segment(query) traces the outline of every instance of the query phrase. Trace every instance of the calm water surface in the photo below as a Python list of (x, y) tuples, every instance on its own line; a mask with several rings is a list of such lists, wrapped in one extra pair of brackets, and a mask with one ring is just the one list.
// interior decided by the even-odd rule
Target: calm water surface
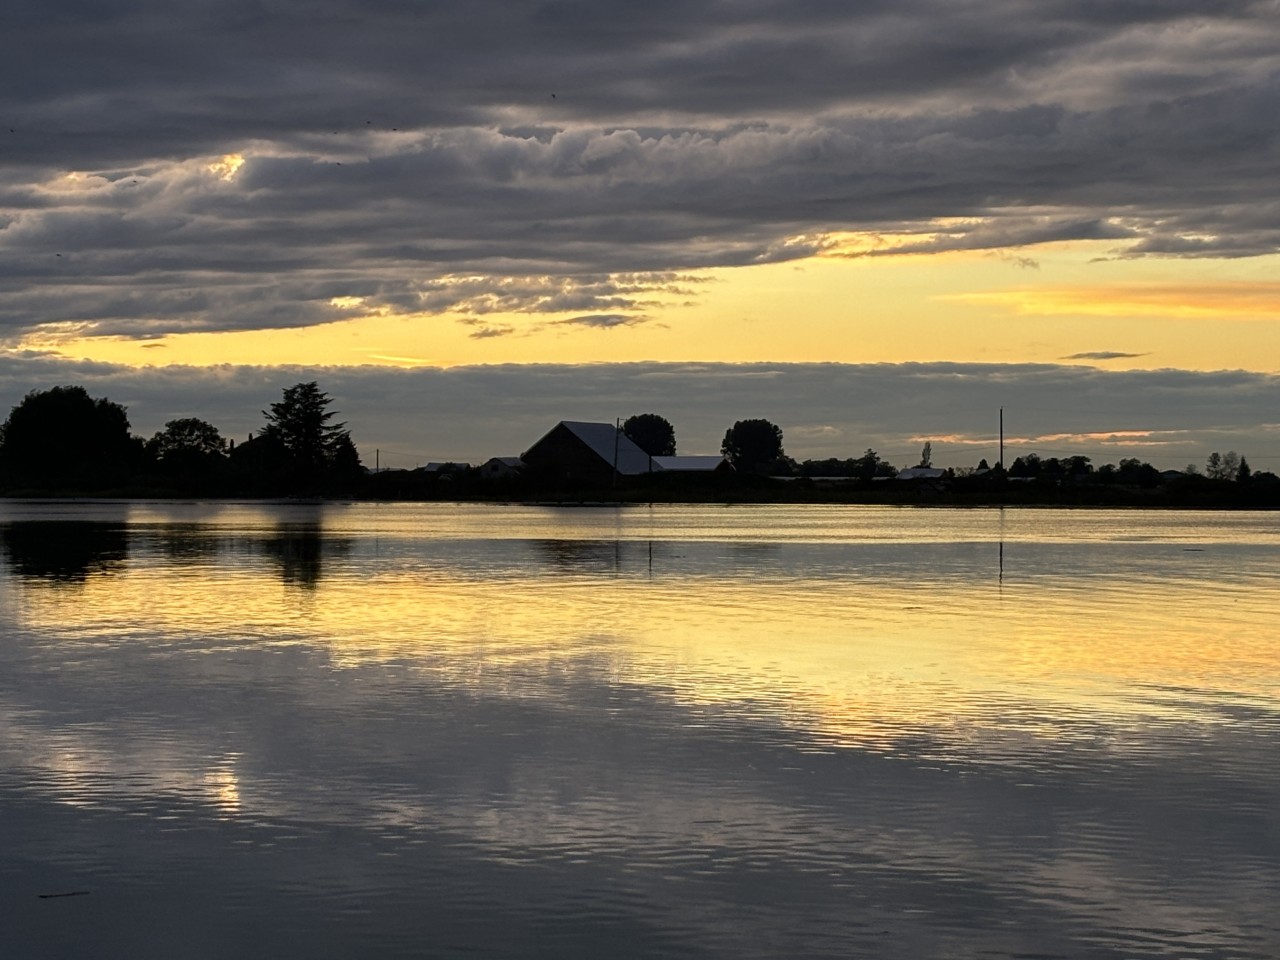
[(394, 504), (30, 503), (0, 502), (0, 958), (411, 957), (1269, 958), (1280, 954), (1280, 518), (1277, 514), (843, 507), (642, 507), (586, 509)]

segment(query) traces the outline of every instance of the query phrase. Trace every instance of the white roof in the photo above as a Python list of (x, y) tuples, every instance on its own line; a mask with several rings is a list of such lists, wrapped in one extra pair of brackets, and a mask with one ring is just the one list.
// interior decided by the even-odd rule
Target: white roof
[(666, 471), (701, 472), (711, 472), (719, 468), (725, 461), (724, 456), (690, 455), (684, 456), (675, 455), (671, 456), (654, 456), (653, 461), (655, 469)]
[(563, 425), (609, 465), (615, 465), (618, 473), (624, 475), (636, 475), (650, 473), (650, 456), (613, 424), (588, 422), (562, 421)]
[(918, 479), (938, 479), (945, 476), (945, 470), (937, 468), (919, 467), (911, 467), (898, 472), (897, 479), (901, 480)]

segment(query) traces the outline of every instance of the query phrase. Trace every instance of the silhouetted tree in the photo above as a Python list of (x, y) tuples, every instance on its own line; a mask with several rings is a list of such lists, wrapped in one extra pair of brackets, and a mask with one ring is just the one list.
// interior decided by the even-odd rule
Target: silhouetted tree
[(877, 476), (894, 476), (897, 472), (895, 468), (886, 461), (882, 460), (874, 449), (867, 448), (862, 457), (858, 458), (854, 461), (855, 466), (854, 475), (868, 481)]
[(268, 422), (263, 433), (278, 439), (293, 461), (298, 467), (322, 470), (328, 465), (339, 441), (346, 434), (345, 423), (330, 423), (336, 413), (327, 409), (332, 399), (319, 389), (316, 381), (297, 384), (284, 390), (282, 400), (272, 404), (269, 411), (262, 411)]
[(919, 467), (928, 468), (932, 467), (932, 448), (931, 441), (926, 441), (922, 449)]
[(183, 418), (170, 421), (146, 443), (147, 452), (165, 473), (187, 476), (217, 474), (225, 462), (227, 444), (215, 426), (197, 418)]
[(1075, 477), (1086, 476), (1093, 471), (1090, 457), (1081, 455), (1077, 455), (1069, 458), (1063, 462), (1063, 470), (1068, 476)]
[(356, 448), (348, 433), (344, 431), (334, 444), (331, 452), (330, 471), (331, 479), (341, 484), (348, 484), (362, 477), (364, 472), (362, 463)]
[(853, 477), (857, 475), (857, 469), (858, 461), (853, 459), (842, 459), (833, 457), (820, 460), (811, 459), (802, 462), (799, 466), (800, 475), (808, 477)]
[(1042, 460), (1040, 467), (1040, 477), (1045, 479), (1060, 480), (1065, 474), (1065, 470), (1062, 461), (1055, 457), (1051, 457)]
[(1253, 475), (1251, 469), (1244, 456), (1241, 456), (1239, 462), (1236, 478), (1237, 482), (1245, 483), (1249, 481)]
[(1223, 456), (1223, 466), (1226, 480), (1236, 480), (1239, 469), (1240, 456), (1235, 450), (1230, 450)]
[(1160, 481), (1159, 471), (1151, 464), (1135, 458), (1126, 458), (1119, 462), (1116, 478), (1119, 483), (1149, 487), (1158, 485)]
[(765, 472), (783, 457), (783, 435), (780, 427), (766, 419), (750, 419), (736, 422), (726, 433), (722, 445), (721, 452), (739, 472)]
[(227, 444), (215, 426), (197, 418), (182, 418), (166, 422), (162, 430), (156, 433), (148, 443), (148, 447), (158, 459), (178, 453), (189, 453), (219, 455), (225, 453)]
[(1221, 480), (1235, 480), (1239, 469), (1240, 455), (1234, 451), (1229, 451), (1224, 455), (1214, 450), (1207, 460), (1205, 473), (1210, 479)]
[(1033, 452), (1016, 458), (1009, 470), (1009, 476), (1015, 477), (1036, 478), (1042, 473), (1042, 461), (1038, 454)]
[(647, 413), (630, 417), (623, 424), (623, 433), (650, 456), (672, 456), (676, 451), (675, 428), (663, 417), (657, 414)]
[(11, 480), (57, 486), (97, 488), (124, 479), (139, 464), (142, 454), (142, 442), (129, 434), (129, 422), (125, 408), (104, 398), (94, 399), (81, 386), (59, 386), (43, 391), (33, 391), (14, 407), (0, 431), (0, 473)]

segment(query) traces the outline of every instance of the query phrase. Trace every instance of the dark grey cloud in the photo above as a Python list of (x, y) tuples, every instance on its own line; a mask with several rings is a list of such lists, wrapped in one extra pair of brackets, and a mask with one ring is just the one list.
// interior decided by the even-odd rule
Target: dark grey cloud
[(689, 2), (405, 3), (394, 0), (204, 4), (129, 1), (7, 5), (0, 96), (0, 337), (61, 320), (83, 323), (89, 333), (150, 336), (173, 331), (292, 327), (351, 316), (329, 300), (361, 296), (367, 309), (635, 313), (689, 269), (795, 259), (820, 249), (829, 230), (878, 231), (916, 252), (1022, 246), (1063, 239), (1113, 239), (1118, 256), (1250, 257), (1280, 249), (1273, 180), (1280, 111), (1280, 16), (1273, 2), (1019, 2)]
[(586, 327), (598, 329), (611, 329), (623, 326), (630, 326), (649, 322), (650, 318), (642, 316), (636, 316), (624, 314), (591, 314), (564, 319), (556, 322), (556, 324)]
[(1147, 355), (1142, 353), (1131, 353), (1116, 351), (1086, 351), (1072, 354), (1062, 358), (1065, 360), (1099, 360), (1128, 359), (1137, 358)]
[(127, 406), (134, 431), (147, 437), (170, 419), (196, 415), (217, 424), (227, 436), (242, 438), (264, 425), (260, 412), (290, 384), (315, 379), (329, 393), (367, 460), (379, 449), (381, 463), (398, 467), (445, 460), (482, 461), (491, 456), (520, 454), (560, 419), (604, 421), (650, 411), (673, 422), (680, 453), (716, 453), (727, 428), (738, 419), (764, 417), (782, 426), (786, 451), (799, 459), (858, 456), (869, 446), (897, 464), (916, 460), (925, 439), (932, 441), (935, 464), (967, 467), (996, 454), (1001, 407), (1011, 456), (1032, 450), (1044, 456), (1088, 455), (1100, 464), (1134, 456), (1168, 468), (1202, 463), (1212, 450), (1238, 449), (1256, 469), (1280, 469), (1280, 375), (1235, 371), (1199, 372), (1180, 370), (1114, 371), (1070, 364), (728, 364), (668, 363), (495, 365), (401, 370), (373, 367), (156, 367), (140, 369), (27, 355), (0, 357), (0, 411), (6, 412), (29, 391), (71, 382)]

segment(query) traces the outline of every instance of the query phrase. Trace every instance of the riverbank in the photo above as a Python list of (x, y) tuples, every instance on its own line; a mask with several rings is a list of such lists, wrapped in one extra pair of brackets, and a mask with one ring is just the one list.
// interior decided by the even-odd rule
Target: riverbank
[(303, 491), (204, 483), (142, 482), (102, 489), (26, 487), (0, 491), (8, 499), (311, 499), (425, 502), (513, 502), (569, 505), (658, 503), (781, 504), (790, 503), (976, 507), (1010, 505), (1017, 506), (1181, 509), (1280, 510), (1280, 483), (1268, 481), (1232, 482), (1187, 475), (1172, 481), (1150, 485), (977, 477), (960, 477), (921, 481), (839, 479), (777, 478), (726, 474), (686, 477), (660, 475), (623, 478), (614, 483), (583, 485), (541, 483), (518, 477), (487, 481), (465, 473), (439, 475), (418, 471), (390, 471), (370, 475), (347, 489)]

